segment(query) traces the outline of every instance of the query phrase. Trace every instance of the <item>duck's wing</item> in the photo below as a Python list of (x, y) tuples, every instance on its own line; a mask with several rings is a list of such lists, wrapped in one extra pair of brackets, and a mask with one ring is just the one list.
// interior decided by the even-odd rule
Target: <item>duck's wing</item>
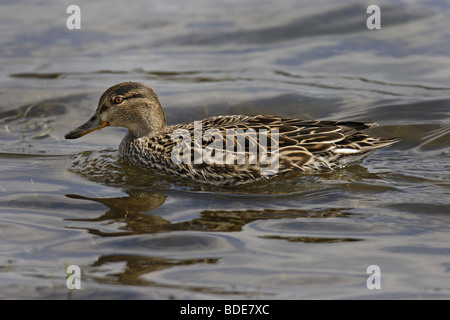
[(258, 164), (263, 159), (261, 155), (268, 157), (277, 152), (281, 163), (285, 166), (303, 170), (304, 165), (318, 157), (328, 157), (333, 158), (335, 154), (341, 157), (360, 157), (371, 153), (376, 149), (395, 143), (397, 139), (383, 139), (370, 137), (360, 131), (378, 126), (372, 122), (327, 121), (288, 119), (270, 115), (264, 115), (250, 116), (236, 115), (212, 117), (192, 123), (172, 126), (171, 131), (178, 129), (187, 130), (192, 138), (192, 148), (198, 152), (204, 152), (205, 148), (220, 148), (233, 153), (233, 160), (239, 159), (240, 156), (251, 162), (251, 156), (256, 154)]
[(367, 129), (378, 127), (378, 123), (370, 122), (342, 121), (304, 120), (280, 118), (281, 117), (260, 115), (258, 116), (247, 117), (242, 119), (248, 127), (252, 127), (256, 128), (260, 127), (279, 130), (280, 140), (280, 148), (287, 146), (298, 146), (306, 148), (310, 153), (318, 153), (333, 150), (351, 149), (357, 151), (366, 151), (369, 149), (375, 149), (387, 146), (399, 141), (396, 139), (391, 139), (375, 138), (361, 132)]

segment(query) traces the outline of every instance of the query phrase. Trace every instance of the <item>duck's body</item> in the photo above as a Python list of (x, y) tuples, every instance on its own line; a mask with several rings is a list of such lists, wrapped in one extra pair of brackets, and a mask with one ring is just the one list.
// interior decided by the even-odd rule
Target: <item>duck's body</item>
[(87, 123), (67, 134), (66, 139), (73, 139), (108, 125), (125, 127), (130, 129), (119, 146), (120, 159), (143, 169), (154, 169), (206, 183), (224, 185), (235, 185), (259, 180), (292, 171), (311, 172), (327, 169), (341, 168), (362, 160), (377, 149), (395, 143), (396, 139), (387, 139), (373, 138), (359, 131), (377, 126), (375, 123), (363, 122), (315, 121), (280, 118), (275, 116), (248, 116), (238, 115), (213, 117), (191, 123), (167, 126), (163, 110), (153, 89), (143, 84), (135, 82), (125, 82), (109, 88), (101, 97), (95, 114)]

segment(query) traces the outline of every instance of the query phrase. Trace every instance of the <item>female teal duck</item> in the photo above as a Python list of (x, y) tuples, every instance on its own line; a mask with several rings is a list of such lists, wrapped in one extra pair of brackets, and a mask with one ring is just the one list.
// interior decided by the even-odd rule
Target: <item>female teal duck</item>
[(84, 124), (65, 135), (65, 139), (74, 139), (107, 126), (118, 126), (127, 128), (128, 132), (121, 142), (119, 148), (120, 159), (143, 169), (156, 169), (202, 182), (219, 185), (236, 185), (273, 177), (290, 171), (311, 172), (327, 169), (341, 168), (360, 161), (377, 149), (396, 143), (396, 139), (373, 138), (359, 131), (375, 127), (377, 123), (363, 122), (316, 121), (281, 118), (269, 115), (246, 116), (238, 115), (212, 117), (192, 123), (167, 126), (163, 109), (153, 89), (146, 85), (138, 82), (125, 82), (113, 86), (103, 93), (93, 116)]

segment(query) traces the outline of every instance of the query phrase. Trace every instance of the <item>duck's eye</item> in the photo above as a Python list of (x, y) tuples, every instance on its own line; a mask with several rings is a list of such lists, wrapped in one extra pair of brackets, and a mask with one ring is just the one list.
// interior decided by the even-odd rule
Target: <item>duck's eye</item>
[(121, 96), (117, 96), (113, 98), (113, 102), (116, 104), (119, 104), (123, 102), (124, 98)]

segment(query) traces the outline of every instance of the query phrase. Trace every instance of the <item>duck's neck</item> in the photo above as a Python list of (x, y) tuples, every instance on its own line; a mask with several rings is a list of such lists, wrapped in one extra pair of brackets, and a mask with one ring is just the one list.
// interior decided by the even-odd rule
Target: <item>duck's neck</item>
[(165, 116), (163, 112), (159, 114), (146, 116), (141, 116), (139, 120), (135, 120), (133, 123), (128, 126), (128, 133), (127, 135), (129, 139), (137, 139), (145, 137), (149, 137), (157, 135), (165, 131), (167, 127), (166, 122)]
[(142, 137), (137, 137), (133, 132), (129, 131), (122, 140), (119, 146), (118, 150), (119, 156), (121, 160), (133, 163), (135, 162), (136, 158), (140, 158), (142, 155)]

